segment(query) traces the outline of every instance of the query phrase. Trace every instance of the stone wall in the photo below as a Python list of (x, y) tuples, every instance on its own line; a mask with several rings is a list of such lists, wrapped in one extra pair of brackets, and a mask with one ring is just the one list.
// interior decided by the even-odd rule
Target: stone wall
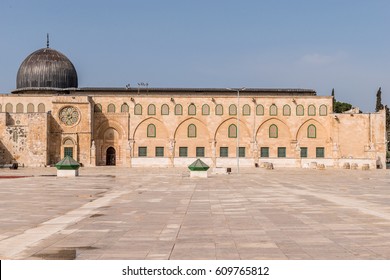
[(46, 113), (30, 113), (26, 114), (18, 113), (0, 113), (0, 132), (1, 152), (0, 163), (6, 163), (17, 162), (22, 166), (45, 166), (47, 163), (47, 145), (48, 137), (47, 139), (48, 118)]

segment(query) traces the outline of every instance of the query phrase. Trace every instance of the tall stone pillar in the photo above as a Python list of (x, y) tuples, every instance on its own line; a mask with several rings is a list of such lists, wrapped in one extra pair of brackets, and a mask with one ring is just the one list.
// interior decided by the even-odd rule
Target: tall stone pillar
[(174, 159), (175, 143), (175, 139), (169, 139), (169, 145), (168, 149), (169, 151), (170, 167), (174, 167)]
[(211, 142), (211, 149), (212, 153), (211, 157), (212, 161), (212, 167), (216, 167), (217, 163), (216, 162), (217, 155), (216, 154), (216, 140), (213, 139), (209, 142)]
[(302, 167), (301, 150), (299, 141), (297, 141), (295, 145), (294, 153), (295, 161), (295, 166), (298, 167)]
[(130, 139), (127, 144), (126, 147), (125, 155), (126, 159), (126, 166), (128, 167), (132, 167), (132, 154), (134, 143), (135, 141), (132, 139)]
[(90, 150), (90, 165), (94, 167), (96, 166), (96, 149), (95, 142), (93, 139), (92, 142)]
[(335, 168), (336, 167), (340, 167), (339, 164), (340, 166), (339, 160), (340, 158), (339, 147), (338, 143), (334, 142), (333, 141), (332, 148), (332, 156)]
[(258, 147), (256, 139), (255, 141), (251, 141), (252, 155), (254, 163), (254, 165), (259, 163)]

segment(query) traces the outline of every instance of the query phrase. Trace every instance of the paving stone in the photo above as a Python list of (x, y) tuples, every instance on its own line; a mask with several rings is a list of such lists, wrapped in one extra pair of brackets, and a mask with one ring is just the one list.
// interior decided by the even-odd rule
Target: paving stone
[(76, 178), (59, 178), (52, 176), (56, 172), (54, 168), (21, 168), (17, 170), (0, 170), (0, 175), (16, 175), (33, 176), (28, 178), (0, 179), (0, 259), (60, 259), (64, 258), (87, 259), (390, 259), (390, 179), (388, 170), (335, 170), (328, 168), (320, 172), (308, 169), (274, 169), (271, 177), (269, 171), (242, 168), (242, 173), (227, 176), (212, 175), (206, 180), (190, 179), (185, 169), (163, 168), (153, 170), (140, 168), (81, 168), (81, 176)]

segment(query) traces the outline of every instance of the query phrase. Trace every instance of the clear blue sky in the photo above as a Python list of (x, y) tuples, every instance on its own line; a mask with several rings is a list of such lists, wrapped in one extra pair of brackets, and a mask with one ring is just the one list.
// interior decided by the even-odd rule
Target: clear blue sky
[(139, 82), (148, 82), (151, 87), (237, 87), (308, 88), (315, 89), (318, 95), (329, 95), (334, 87), (337, 100), (349, 102), (365, 111), (374, 111), (376, 90), (382, 86), (382, 102), (390, 105), (390, 1), (296, 0), (163, 0), (58, 0), (0, 0), (0, 93), (8, 93), (14, 89), (17, 70), (25, 57), (34, 51), (46, 46), (46, 33), (50, 33), (50, 46), (66, 55), (74, 64), (78, 72), (80, 87), (123, 87), (129, 83), (134, 86)]

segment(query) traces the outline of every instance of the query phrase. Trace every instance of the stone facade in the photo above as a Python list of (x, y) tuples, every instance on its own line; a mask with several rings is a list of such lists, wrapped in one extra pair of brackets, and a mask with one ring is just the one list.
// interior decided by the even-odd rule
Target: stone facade
[(386, 146), (385, 112), (366, 114), (333, 114), (331, 96), (318, 96), (311, 90), (285, 90), (249, 89), (240, 92), (239, 100), (236, 92), (222, 89), (171, 89), (155, 88), (151, 89), (121, 88), (107, 89), (95, 88), (65, 89), (27, 89), (17, 89), (11, 94), (0, 95), (0, 164), (15, 161), (24, 166), (37, 166), (52, 165), (69, 153), (84, 166), (97, 166), (111, 164), (121, 166), (188, 166), (198, 157), (212, 167), (235, 167), (237, 162), (236, 153), (237, 143), (240, 148), (239, 166), (253, 166), (262, 162), (269, 162), (276, 166), (301, 166), (315, 162), (327, 166), (342, 167), (344, 163), (369, 164), (371, 168), (385, 166)]

